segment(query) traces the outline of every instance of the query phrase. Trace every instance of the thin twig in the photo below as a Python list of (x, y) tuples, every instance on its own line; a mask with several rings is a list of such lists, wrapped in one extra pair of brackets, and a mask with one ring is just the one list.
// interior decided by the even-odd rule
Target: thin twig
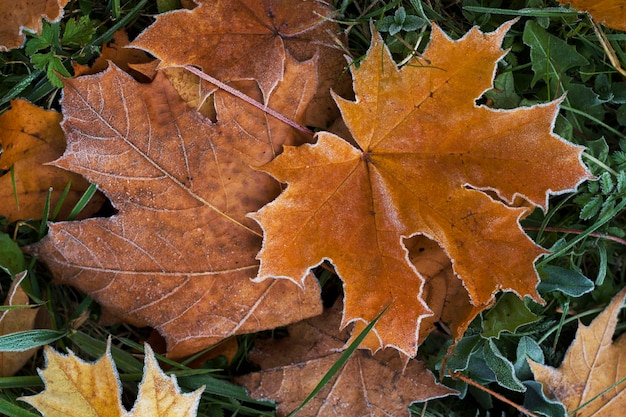
[(315, 133), (309, 129), (297, 123), (268, 107), (239, 91), (216, 79), (204, 73), (198, 69), (190, 65), (185, 65), (183, 68), (203, 79), (213, 84), (219, 88), (233, 95), (258, 108), (264, 112), (289, 125), (313, 137)]
[(481, 385), (462, 374), (457, 372), (449, 374), (453, 378), (459, 379), (466, 383), (471, 385), (483, 391), (505, 403), (515, 408), (519, 411), (529, 416), (534, 417), (541, 417), (536, 414), (522, 406), (508, 399), (502, 395), (482, 385)]
[[(523, 228), (525, 229), (523, 230), (542, 231), (562, 233), (569, 233), (579, 235), (584, 233), (586, 231), (574, 229), (561, 228), (553, 227), (538, 227), (528, 226)], [(593, 232), (588, 235), (591, 236), (601, 238), (613, 241), (621, 244), (626, 246), (626, 240), (618, 237), (598, 232)]]

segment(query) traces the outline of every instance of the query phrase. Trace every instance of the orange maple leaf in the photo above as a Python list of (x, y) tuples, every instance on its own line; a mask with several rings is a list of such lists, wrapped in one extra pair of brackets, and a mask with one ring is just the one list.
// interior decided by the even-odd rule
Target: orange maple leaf
[[(350, 92), (349, 78), (341, 75), (346, 64), (338, 44), (338, 26), (327, 18), (333, 13), (326, 3), (318, 0), (229, 0), (225, 1), (198, 1), (199, 5), (192, 10), (180, 10), (157, 16), (156, 22), (147, 29), (132, 42), (131, 46), (145, 50), (161, 60), (160, 68), (176, 66), (195, 65), (211, 76), (225, 83), (235, 80), (254, 79), (259, 83), (265, 103), (282, 78), (285, 61), (289, 53), (301, 62), (319, 54), (319, 65), (311, 71), (307, 78), (317, 77), (319, 90), (309, 107), (305, 124), (325, 127), (329, 109), (334, 107), (329, 92), (331, 87), (342, 94)], [(193, 36), (189, 33), (193, 26)]]
[(94, 363), (88, 363), (83, 361), (70, 351), (68, 355), (59, 354), (49, 347), (45, 347), (46, 368), (39, 371), (46, 386), (44, 391), (36, 395), (18, 398), (36, 407), (45, 417), (82, 417), (86, 416), (105, 417), (141, 417), (145, 416), (162, 417), (194, 417), (204, 386), (191, 393), (181, 393), (174, 375), (169, 377), (160, 369), (150, 345), (145, 345), (144, 375), (139, 387), (139, 393), (133, 409), (129, 412), (123, 409), (121, 398), (121, 383), (111, 355), (109, 339), (104, 356)]
[(55, 22), (61, 19), (63, 15), (63, 7), (67, 4), (69, 0), (32, 0), (23, 2), (12, 2), (4, 1), (0, 2), (0, 15), (4, 21), (0, 27), (0, 51), (5, 51), (19, 47), (24, 43), (25, 37), (23, 33), (24, 29), (40, 33), (42, 26), (41, 18), (46, 18), (47, 21)]
[[(302, 416), (397, 416), (409, 414), (407, 407), (413, 402), (448, 396), (457, 392), (437, 383), (423, 362), (413, 359), (406, 361), (394, 350), (389, 349), (373, 354), (362, 350), (354, 352), (345, 364), (325, 386), (298, 414)], [(350, 332), (346, 330), (340, 333), (341, 307), (337, 301), (334, 306), (319, 316), (288, 326), (289, 337), (273, 340), (257, 339), (249, 358), (264, 369), (238, 378), (236, 382), (246, 387), (254, 398), (275, 400), (278, 406), (278, 416), (284, 416), (300, 405), (339, 358)]]
[[(241, 100), (221, 92), (216, 92), (218, 123), (213, 123), (188, 107), (160, 72), (151, 84), (137, 83), (113, 65), (104, 73), (67, 80), (62, 104), (65, 116), (63, 126), (68, 138), (67, 151), (54, 165), (82, 174), (98, 185), (120, 212), (110, 218), (91, 219), (81, 222), (51, 224), (48, 236), (35, 248), (39, 256), (51, 268), (57, 282), (71, 284), (90, 294), (114, 316), (136, 325), (151, 325), (166, 337), (170, 356), (182, 356), (194, 353), (228, 336), (281, 326), (320, 313), (319, 285), (312, 276), (301, 290), (293, 283), (282, 280), (252, 283), (258, 267), (255, 255), (261, 247), (261, 234), (257, 224), (245, 216), (279, 194), (280, 185), (270, 177), (251, 168), (271, 160), (280, 149), (283, 142), (298, 144), (302, 139), (296, 131)], [(308, 72), (315, 62), (297, 63), (289, 59), (283, 81), (270, 98), (270, 105), (297, 121), (301, 121), (308, 101), (315, 91), (315, 84), (302, 82), (301, 75)]]
[(506, 290), (541, 301), (535, 287), (539, 279), (533, 261), (547, 252), (535, 244), (523, 231), (518, 222), (529, 210), (512, 204), (519, 197), (545, 210), (549, 194), (571, 191), (590, 175), (581, 162), (582, 147), (573, 146), (551, 132), (560, 101), (515, 110), (494, 110), (474, 103), (491, 86), (497, 62), (505, 53), (499, 45), (514, 20), (487, 35), (475, 28), (455, 42), (434, 25), (430, 42), (422, 57), (417, 57), (399, 70), (379, 35), (374, 35), (368, 54), (353, 74), (356, 102), (335, 97), (344, 119), (357, 143), (356, 147), (333, 134), (319, 133), (317, 144), (285, 148), (285, 152), (262, 169), (289, 186), (277, 199), (252, 216), (263, 226), (265, 234), (258, 280), (274, 275), (300, 281), (311, 267), (326, 259), (331, 260), (344, 283), (345, 307), (342, 325), (359, 320), (370, 323), (387, 305), (392, 305), (374, 328), (383, 346), (393, 346), (412, 357), (416, 352), (420, 321), (432, 313), (421, 297), (424, 280), (408, 259), (403, 239), (420, 234), (434, 240), (446, 251), (474, 306), (489, 306), (497, 290)]
[(569, 348), (560, 367), (556, 369), (528, 360), (536, 380), (542, 383), (544, 391), (550, 396), (562, 402), (571, 417), (600, 417), (621, 415), (626, 409), (626, 387), (623, 382), (626, 377), (626, 335), (621, 335), (614, 343), (612, 339), (616, 328), (617, 318), (626, 297), (626, 288), (616, 295), (607, 308), (588, 326), (580, 324), (575, 340)]
[(593, 20), (614, 29), (626, 31), (626, 5), (623, 0), (557, 0), (562, 4), (569, 4), (577, 10), (584, 11), (590, 14)]
[[(62, 117), (58, 112), (44, 110), (24, 100), (12, 100), (11, 109), (0, 115), (0, 145), (4, 151), (0, 155), (0, 170), (8, 170), (0, 178), (0, 201), (5, 202), (0, 209), (0, 214), (12, 221), (20, 219), (39, 219), (42, 215), (49, 192), (51, 209), (54, 210), (68, 183), (73, 184), (64, 199), (58, 219), (65, 219), (90, 184), (80, 176), (46, 164), (58, 158), (65, 150), (66, 142), (60, 124)], [(80, 216), (84, 217), (94, 214), (101, 206), (104, 201), (103, 196), (97, 193)]]

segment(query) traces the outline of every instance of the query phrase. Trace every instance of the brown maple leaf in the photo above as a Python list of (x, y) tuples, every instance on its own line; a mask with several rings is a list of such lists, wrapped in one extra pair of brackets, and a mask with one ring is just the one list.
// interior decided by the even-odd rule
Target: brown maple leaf
[[(58, 158), (63, 152), (66, 146), (65, 137), (60, 127), (61, 115), (54, 111), (48, 111), (33, 105), (25, 100), (12, 100), (11, 109), (0, 115), (0, 147), (4, 150), (0, 156), (0, 170), (7, 170), (0, 178), (0, 200), (5, 202), (0, 209), (0, 214), (12, 221), (20, 219), (38, 219), (42, 216), (46, 200), (51, 188), (50, 199), (50, 208), (54, 210), (68, 183), (72, 184), (57, 218), (64, 220), (90, 184), (80, 176), (46, 164)], [(104, 201), (103, 195), (96, 194), (81, 213), (82, 218), (94, 214), (101, 206)]]
[(3, 22), (0, 26), (0, 51), (5, 51), (20, 47), (24, 43), (25, 37), (23, 33), (24, 29), (38, 33), (41, 32), (42, 24), (41, 19), (44, 18), (49, 21), (55, 22), (61, 19), (63, 15), (63, 7), (67, 4), (69, 0), (30, 0), (26, 1), (13, 2), (5, 1), (0, 2), (0, 16), (2, 16)]
[(611, 28), (623, 31), (626, 31), (626, 5), (623, 0), (557, 0), (562, 4), (569, 4), (575, 9), (589, 13), (593, 19), (595, 21)]
[[(35, 249), (52, 270), (56, 281), (73, 285), (92, 296), (114, 316), (136, 325), (151, 325), (166, 337), (170, 356), (184, 356), (198, 351), (228, 336), (285, 325), (320, 313), (319, 285), (311, 276), (302, 289), (285, 280), (271, 280), (266, 283), (252, 283), (258, 267), (255, 256), (261, 245), (260, 229), (246, 214), (257, 209), (279, 193), (279, 184), (270, 177), (250, 168), (270, 161), (285, 143), (298, 144), (302, 139), (296, 131), (241, 100), (221, 92), (216, 93), (217, 123), (213, 123), (186, 105), (161, 73), (149, 84), (140, 84), (113, 66), (103, 73), (66, 81), (63, 103), (65, 118), (63, 126), (68, 138), (68, 149), (55, 165), (83, 174), (101, 188), (120, 212), (110, 218), (91, 219), (81, 222), (51, 224), (48, 236)], [(301, 78), (316, 62), (297, 63), (288, 59), (284, 82), (279, 85), (270, 99), (270, 106), (297, 121), (302, 120), (307, 100), (315, 92), (315, 84)]]
[[(409, 415), (407, 407), (413, 402), (443, 397), (457, 392), (438, 384), (424, 364), (416, 360), (405, 361), (394, 349), (387, 349), (373, 355), (369, 352), (362, 350), (355, 351), (345, 364), (317, 395), (298, 415), (307, 416), (383, 416)], [(323, 315), (288, 326), (289, 337), (275, 340), (256, 339), (254, 348), (250, 353), (250, 359), (262, 367), (262, 371), (239, 377), (236, 381), (246, 387), (254, 398), (275, 400), (278, 404), (278, 416), (284, 416), (297, 407), (311, 392), (326, 373), (339, 358), (350, 332), (338, 330), (341, 319), (341, 307), (338, 301), (333, 308), (327, 310)]]
[(224, 0), (218, 1), (198, 1), (199, 5), (192, 10), (180, 10), (157, 16), (156, 22), (136, 38), (131, 45), (149, 52), (161, 60), (160, 67), (195, 65), (211, 76), (223, 82), (237, 80), (254, 79), (259, 83), (265, 102), (282, 78), (285, 61), (289, 53), (302, 62), (317, 54), (320, 62), (307, 77), (318, 77), (318, 90), (308, 109), (305, 124), (324, 127), (329, 120), (329, 112), (335, 108), (329, 93), (331, 88), (344, 95), (350, 91), (349, 77), (341, 75), (346, 64), (342, 51), (338, 46), (338, 26), (327, 18), (332, 15), (332, 11), (325, 2), (317, 0)]
[(597, 417), (621, 415), (626, 408), (626, 388), (622, 382), (626, 375), (626, 335), (621, 335), (614, 343), (612, 339), (616, 328), (617, 318), (626, 297), (626, 288), (616, 295), (608, 307), (588, 326), (580, 324), (575, 340), (569, 348), (560, 367), (556, 369), (528, 360), (537, 381), (541, 382), (547, 395), (562, 402), (571, 417)]
[(579, 158), (582, 150), (551, 133), (560, 101), (512, 110), (494, 110), (474, 103), (491, 86), (497, 61), (505, 54), (499, 45), (513, 21), (486, 35), (475, 28), (457, 41), (451, 40), (435, 25), (425, 53), (399, 70), (379, 36), (375, 34), (366, 58), (353, 73), (356, 102), (336, 98), (343, 117), (358, 145), (354, 146), (332, 134), (319, 132), (317, 144), (285, 148), (285, 152), (262, 169), (289, 185), (280, 197), (252, 216), (262, 225), (265, 234), (258, 280), (274, 275), (300, 281), (311, 267), (326, 259), (331, 260), (343, 281), (345, 294), (343, 325), (356, 321), (371, 322), (388, 304), (392, 305), (373, 330), (385, 346), (393, 346), (410, 356), (415, 356), (421, 320), (432, 313), (422, 299), (423, 278), (409, 260), (404, 239), (421, 234), (437, 242), (452, 260), (455, 274), (461, 279), (474, 307), (489, 306), (497, 290), (506, 290), (541, 301), (535, 287), (539, 279), (533, 262), (546, 252), (525, 235), (518, 222), (529, 210), (513, 203), (521, 197), (545, 210), (549, 193), (569, 192), (590, 175)]
[(195, 417), (203, 387), (191, 393), (182, 393), (179, 388), (175, 376), (168, 376), (160, 369), (150, 345), (145, 345), (144, 376), (140, 383), (138, 397), (131, 412), (124, 410), (121, 400), (121, 383), (111, 355), (109, 339), (105, 355), (94, 363), (84, 362), (72, 352), (67, 355), (59, 354), (49, 347), (45, 347), (46, 368), (39, 372), (46, 386), (44, 391), (36, 395), (18, 398), (36, 407), (45, 417), (82, 417), (86, 416), (105, 417)]

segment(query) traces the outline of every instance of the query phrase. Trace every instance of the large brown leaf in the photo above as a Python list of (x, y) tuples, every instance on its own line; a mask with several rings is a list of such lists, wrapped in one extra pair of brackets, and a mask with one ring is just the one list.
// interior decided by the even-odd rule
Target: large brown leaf
[[(407, 408), (412, 402), (438, 398), (457, 393), (444, 386), (437, 384), (433, 376), (420, 361), (402, 359), (396, 350), (388, 349), (374, 354), (361, 350), (357, 350), (326, 386), (298, 415), (307, 416), (400, 416), (409, 414)], [(238, 378), (237, 382), (245, 386), (255, 398), (271, 399), (277, 402), (279, 416), (286, 415), (295, 408), (306, 398), (341, 355), (341, 351), (350, 333), (346, 330), (340, 333), (341, 307), (337, 302), (334, 307), (320, 316), (289, 326), (289, 337), (276, 340), (255, 340), (255, 348), (250, 354), (250, 359), (260, 365), (264, 370)]]
[[(275, 327), (318, 314), (321, 310), (317, 280), (308, 278), (302, 289), (284, 280), (270, 280), (266, 283), (252, 283), (258, 267), (255, 255), (261, 244), (260, 229), (246, 214), (257, 209), (277, 195), (280, 185), (270, 177), (251, 168), (271, 160), (280, 149), (283, 142), (297, 144), (302, 140), (291, 128), (241, 100), (220, 92), (215, 94), (219, 122), (214, 124), (186, 105), (161, 73), (149, 84), (140, 84), (113, 66), (103, 73), (66, 81), (63, 103), (68, 148), (56, 165), (82, 174), (98, 185), (120, 212), (110, 218), (91, 219), (81, 222), (51, 224), (49, 234), (37, 247), (38, 256), (48, 264), (58, 282), (71, 284), (90, 294), (113, 315), (133, 324), (154, 326), (167, 339), (169, 354), (175, 356), (190, 354), (231, 335)], [(316, 62), (299, 64), (289, 59), (283, 82), (270, 99), (270, 106), (297, 121), (302, 119), (307, 101), (315, 92), (315, 84), (301, 78)]]
[(337, 44), (339, 38), (337, 25), (326, 18), (333, 12), (324, 1), (315, 0), (222, 0), (218, 1), (198, 1), (199, 6), (192, 10), (181, 10), (158, 16), (156, 22), (142, 33), (131, 45), (146, 50), (161, 60), (161, 67), (197, 65), (206, 73), (223, 82), (250, 79), (258, 80), (265, 102), (283, 77), (283, 67), (289, 53), (302, 62), (319, 54), (319, 65), (310, 72), (307, 78), (318, 77), (318, 90), (307, 114), (306, 124), (322, 127), (329, 121), (328, 115), (331, 108), (335, 108), (329, 93), (331, 88), (343, 95), (349, 91), (349, 77), (342, 76), (345, 65), (344, 53)]
[(281, 196), (254, 215), (265, 233), (258, 280), (275, 275), (300, 281), (311, 267), (328, 258), (344, 282), (345, 308), (342, 325), (355, 321), (369, 322), (391, 303), (389, 311), (374, 328), (384, 346), (394, 346), (411, 357), (416, 353), (420, 322), (432, 312), (423, 300), (424, 279), (410, 261), (403, 239), (420, 234), (437, 242), (452, 261), (455, 274), (461, 279), (474, 307), (489, 306), (497, 290), (507, 290), (541, 301), (535, 287), (539, 279), (533, 262), (545, 252), (524, 233), (518, 222), (529, 210), (514, 203), (521, 198), (545, 210), (549, 193), (569, 192), (590, 175), (579, 158), (582, 150), (551, 133), (559, 102), (511, 110), (493, 110), (474, 103), (491, 86), (497, 61), (505, 54), (499, 45), (513, 22), (509, 22), (488, 35), (475, 28), (455, 42), (434, 25), (429, 46), (422, 55), (399, 70), (379, 36), (375, 35), (366, 58), (353, 73), (356, 102), (337, 98), (342, 115), (356, 142), (356, 147), (331, 133), (320, 133), (316, 144), (287, 149), (263, 169), (289, 185)]
[[(89, 185), (80, 175), (74, 174), (46, 164), (56, 159), (64, 152), (66, 144), (64, 135), (60, 126), (61, 116), (58, 112), (45, 110), (23, 100), (12, 100), (11, 109), (0, 115), (0, 145), (3, 151), (0, 157), (0, 170), (13, 170), (13, 174), (9, 171), (0, 176), (0, 201), (4, 202), (0, 208), (0, 214), (12, 221), (20, 219), (40, 219), (43, 213), (45, 203), (49, 193), (51, 209), (54, 210), (68, 183), (73, 184), (64, 199), (58, 219), (65, 219)], [(105, 199), (97, 193), (81, 215), (86, 216), (94, 214), (101, 206)]]
[[(561, 401), (572, 417), (598, 417), (622, 415), (626, 407), (626, 387), (623, 382), (617, 384), (626, 377), (626, 334), (622, 334), (616, 341), (612, 340), (616, 327), (618, 315), (626, 297), (626, 288), (617, 295), (606, 309), (588, 326), (580, 324), (574, 341), (568, 350), (561, 366), (557, 369), (530, 361), (529, 363), (536, 379), (543, 384), (544, 391), (551, 397)], [(571, 414), (575, 409), (579, 409), (575, 414)]]

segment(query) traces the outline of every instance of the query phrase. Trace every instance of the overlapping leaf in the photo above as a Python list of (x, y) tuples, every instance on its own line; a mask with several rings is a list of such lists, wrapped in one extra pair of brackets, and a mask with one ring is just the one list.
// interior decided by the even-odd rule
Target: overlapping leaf
[[(0, 201), (5, 202), (0, 209), (0, 215), (6, 216), (11, 222), (20, 219), (41, 218), (49, 191), (53, 189), (50, 200), (51, 207), (54, 209), (68, 183), (73, 184), (65, 199), (58, 218), (65, 218), (89, 185), (82, 177), (45, 164), (51, 162), (60, 156), (65, 148), (65, 138), (60, 126), (61, 115), (54, 111), (47, 111), (22, 100), (15, 100), (11, 102), (12, 108), (0, 116), (0, 141), (3, 151), (0, 157), (0, 170), (10, 170), (0, 177)], [(91, 215), (99, 209), (104, 200), (101, 195), (96, 195), (92, 201), (83, 212), (83, 216)]]
[(617, 30), (626, 31), (626, 4), (621, 0), (559, 0), (559, 3), (564, 4), (568, 4), (577, 9), (583, 11), (588, 12), (595, 21)]
[[(388, 349), (374, 355), (362, 350), (355, 352), (336, 375), (298, 415), (307, 416), (324, 416), (328, 415), (345, 416), (375, 416), (380, 415), (397, 416), (408, 415), (407, 407), (413, 402), (443, 397), (456, 392), (437, 383), (424, 364), (416, 360), (404, 361), (396, 351)], [(338, 359), (349, 333), (346, 329), (340, 333), (341, 308), (339, 302), (320, 316), (289, 326), (289, 337), (277, 340), (256, 340), (254, 349), (250, 354), (250, 359), (259, 364), (264, 370), (238, 378), (238, 382), (245, 386), (253, 397), (277, 401), (279, 417), (286, 415), (300, 404), (311, 392), (315, 386)]]
[(254, 215), (265, 234), (258, 280), (275, 275), (300, 281), (311, 267), (328, 258), (344, 281), (345, 307), (342, 325), (358, 320), (369, 322), (390, 303), (389, 311), (374, 328), (383, 346), (393, 346), (410, 356), (416, 353), (420, 322), (432, 312), (422, 300), (423, 278), (409, 261), (403, 239), (421, 234), (437, 242), (452, 260), (455, 273), (462, 281), (474, 306), (483, 307), (491, 304), (495, 291), (506, 290), (541, 300), (536, 290), (538, 279), (533, 262), (546, 251), (532, 242), (517, 222), (529, 209), (518, 204), (522, 199), (545, 210), (549, 193), (569, 192), (590, 175), (579, 159), (582, 150), (551, 133), (559, 102), (511, 110), (493, 110), (474, 103), (491, 86), (496, 64), (505, 52), (499, 47), (512, 21), (488, 35), (475, 28), (458, 41), (452, 41), (434, 25), (429, 46), (423, 55), (399, 70), (379, 36), (375, 35), (367, 56), (353, 73), (356, 102), (337, 98), (342, 115), (356, 142), (356, 147), (336, 136), (321, 132), (316, 144), (287, 149), (263, 169), (289, 185), (283, 195)]
[[(104, 306), (110, 314), (135, 325), (151, 325), (167, 338), (169, 355), (181, 356), (195, 352), (228, 336), (280, 326), (318, 314), (321, 308), (318, 284), (313, 278), (307, 279), (303, 288), (284, 280), (252, 283), (258, 267), (255, 256), (261, 245), (260, 229), (246, 214), (257, 209), (279, 193), (279, 184), (270, 177), (251, 168), (271, 160), (281, 148), (282, 143), (296, 144), (302, 141), (294, 130), (241, 100), (219, 92), (215, 95), (219, 122), (215, 124), (188, 107), (160, 72), (150, 85), (137, 83), (113, 65), (103, 73), (67, 81), (63, 103), (65, 118), (63, 125), (68, 137), (68, 148), (56, 165), (82, 174), (98, 185), (119, 211), (115, 216), (78, 222), (52, 224), (48, 235), (35, 249), (52, 270), (57, 281), (73, 285), (88, 293)], [(316, 62), (297, 63), (288, 58), (284, 79), (270, 98), (270, 106), (301, 122), (309, 98), (315, 93), (316, 85), (302, 78)]]
[(132, 410), (128, 412), (123, 408), (121, 400), (121, 383), (111, 356), (109, 342), (105, 355), (95, 363), (84, 362), (72, 352), (67, 355), (60, 354), (46, 346), (46, 368), (39, 371), (47, 388), (38, 395), (19, 398), (37, 408), (46, 417), (82, 417), (86, 416), (103, 417), (140, 417), (144, 416), (163, 417), (195, 417), (198, 404), (203, 388), (187, 394), (180, 392), (175, 376), (167, 377), (160, 368), (149, 345), (145, 349), (144, 375), (139, 387), (138, 397)]
[[(316, 0), (221, 0), (217, 1), (198, 1), (199, 5), (192, 10), (181, 10), (158, 16), (157, 21), (132, 42), (132, 46), (146, 50), (162, 60), (160, 67), (192, 65), (198, 66), (206, 73), (223, 82), (236, 80), (253, 79), (259, 83), (265, 102), (281, 80), (285, 61), (289, 53), (301, 62), (319, 54), (319, 64), (306, 78), (318, 78), (318, 89), (315, 97), (309, 107), (305, 124), (324, 127), (328, 120), (329, 109), (334, 107), (329, 92), (331, 87), (341, 93), (349, 92), (349, 77), (342, 76), (345, 63), (342, 51), (337, 44), (338, 27), (328, 19), (332, 11), (325, 2)], [(193, 42), (190, 33), (193, 29)]]
[(626, 376), (626, 335), (621, 335), (616, 341), (612, 340), (616, 327), (618, 315), (626, 297), (626, 289), (616, 295), (608, 307), (588, 326), (580, 325), (575, 339), (566, 354), (561, 366), (557, 369), (529, 361), (536, 379), (543, 384), (544, 393), (562, 402), (571, 417), (590, 417), (619, 416), (626, 408), (626, 388), (623, 381)]
[(41, 19), (45, 18), (50, 21), (58, 21), (63, 15), (63, 7), (67, 4), (69, 0), (29, 0), (31, 1), (15, 2), (4, 1), (0, 2), (0, 14), (3, 18), (3, 23), (0, 27), (0, 51), (4, 51), (20, 47), (24, 42), (25, 36), (23, 33), (24, 29), (39, 33), (42, 27)]

